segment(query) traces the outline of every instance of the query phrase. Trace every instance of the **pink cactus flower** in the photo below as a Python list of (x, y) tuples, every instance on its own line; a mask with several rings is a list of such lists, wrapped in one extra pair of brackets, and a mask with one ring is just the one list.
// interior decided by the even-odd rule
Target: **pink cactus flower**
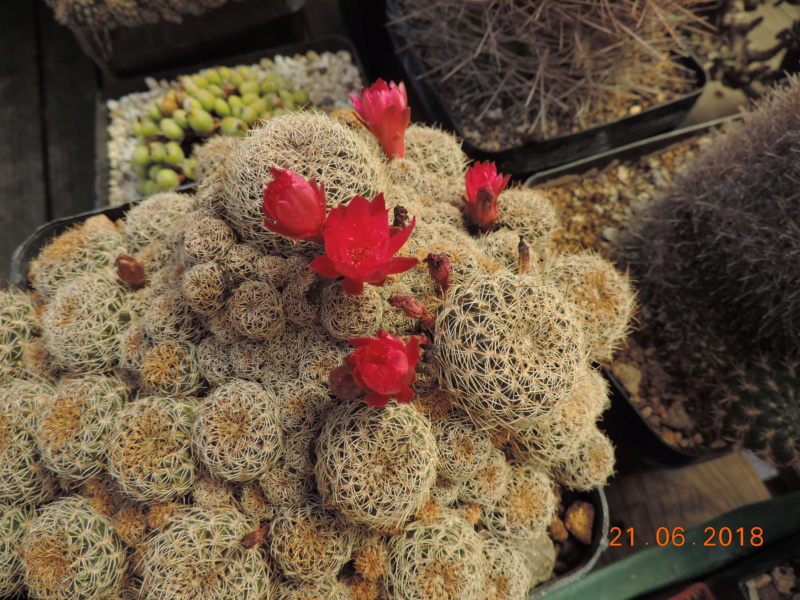
[(371, 87), (362, 89), (360, 98), (354, 94), (350, 95), (352, 104), (359, 120), (377, 139), (388, 159), (405, 156), (405, 145), (404, 138), (405, 132), (410, 122), (410, 110), (408, 106), (406, 90), (403, 82), (398, 85), (393, 82), (387, 83), (379, 78)]
[(487, 161), (483, 163), (478, 162), (468, 168), (465, 177), (467, 195), (463, 199), (466, 205), (466, 214), (470, 222), (482, 231), (490, 231), (494, 226), (498, 217), (497, 197), (504, 190), (511, 176), (498, 173), (495, 163)]
[(264, 228), (278, 234), (296, 240), (305, 239), (322, 243), (323, 239), (322, 233), (327, 211), (327, 205), (323, 186), (317, 183), (313, 177), (308, 181), (294, 171), (275, 168), (269, 168), (273, 178), (263, 189)]
[(356, 295), (362, 293), (365, 283), (381, 287), (389, 275), (408, 271), (420, 262), (415, 258), (393, 257), (408, 240), (415, 225), (415, 219), (406, 227), (395, 233), (390, 231), (388, 215), (383, 194), (379, 194), (370, 202), (357, 194), (348, 205), (340, 205), (331, 209), (324, 227), (324, 242), (326, 253), (311, 262), (310, 267), (322, 276), (334, 279), (343, 276), (342, 287), (347, 295)]
[(370, 391), (364, 399), (368, 405), (378, 407), (386, 406), (393, 395), (399, 403), (409, 403), (415, 394), (410, 386), (416, 381), (416, 369), (420, 356), (418, 336), (411, 336), (405, 341), (379, 329), (376, 338), (352, 338), (347, 341), (357, 349), (344, 360), (353, 368), (352, 375), (358, 385)]

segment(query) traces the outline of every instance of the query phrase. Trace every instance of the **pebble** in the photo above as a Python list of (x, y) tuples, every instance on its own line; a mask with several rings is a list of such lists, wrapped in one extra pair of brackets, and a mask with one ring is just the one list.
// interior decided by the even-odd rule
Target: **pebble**
[(666, 411), (666, 413), (663, 417), (663, 422), (664, 424), (676, 429), (687, 430), (691, 430), (695, 428), (695, 421), (686, 411), (682, 402), (674, 402)]
[(610, 242), (614, 241), (618, 238), (619, 234), (618, 228), (610, 227), (605, 227), (602, 232), (602, 237), (606, 240)]
[(575, 536), (578, 540), (587, 545), (591, 544), (592, 538), (592, 531), (595, 511), (594, 507), (591, 503), (580, 501), (575, 501), (567, 510), (564, 519), (564, 523), (567, 530)]
[(612, 364), (612, 372), (620, 381), (620, 382), (630, 394), (639, 394), (642, 378), (642, 374), (641, 370), (634, 366), (626, 363), (616, 362)]

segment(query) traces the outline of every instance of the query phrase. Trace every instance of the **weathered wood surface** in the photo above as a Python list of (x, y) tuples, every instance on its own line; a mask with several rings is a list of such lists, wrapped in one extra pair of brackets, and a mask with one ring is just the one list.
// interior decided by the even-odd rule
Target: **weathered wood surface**
[(30, 231), (46, 220), (46, 188), (43, 149), (38, 59), (36, 3), (29, 0), (6, 0), (0, 4), (0, 282), (8, 277), (10, 257), (14, 249)]
[(43, 93), (42, 119), (46, 149), (48, 215), (50, 219), (66, 216), (87, 210), (95, 205), (95, 105), (98, 87), (97, 75), (94, 65), (81, 50), (71, 31), (55, 22), (49, 9), (40, 0), (37, 4), (42, 41), (40, 65)]
[(71, 32), (55, 23), (51, 11), (39, 0), (4, 0), (0, 5), (0, 280), (3, 284), (8, 276), (12, 252), (37, 226), (53, 218), (91, 208), (94, 203), (94, 112), (97, 81), (93, 64), (80, 50)]
[(665, 527), (670, 531), (677, 527), (688, 529), (742, 506), (767, 499), (771, 496), (766, 486), (760, 479), (743, 453), (734, 453), (713, 460), (677, 469), (657, 469), (617, 477), (605, 490), (609, 504), (611, 527), (620, 527), (624, 534), (628, 528), (634, 528), (634, 547), (630, 546), (627, 534), (620, 539), (621, 546), (608, 548), (601, 558), (599, 565), (608, 564), (645, 548), (644, 541), (654, 545), (657, 529)]

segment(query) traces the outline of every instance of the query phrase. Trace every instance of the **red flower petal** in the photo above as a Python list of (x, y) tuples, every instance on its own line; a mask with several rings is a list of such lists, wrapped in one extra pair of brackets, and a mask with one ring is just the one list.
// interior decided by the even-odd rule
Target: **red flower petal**
[(408, 240), (416, 224), (416, 217), (414, 217), (409, 225), (408, 225), (390, 238), (387, 247), (387, 252), (390, 257), (397, 253)]
[(366, 396), (364, 400), (369, 406), (376, 407), (382, 407), (386, 406), (391, 399), (391, 395), (387, 395), (381, 394), (373, 391)]
[(340, 275), (335, 265), (327, 255), (321, 255), (313, 260), (309, 265), (310, 268), (324, 277), (335, 279), (339, 277)]
[(395, 394), (395, 397), (398, 403), (410, 403), (415, 394), (414, 390), (408, 387)]
[(401, 273), (405, 272), (415, 267), (419, 263), (419, 259), (408, 257), (393, 257), (389, 262), (387, 271), (389, 275)]
[(349, 278), (345, 278), (341, 283), (343, 289), (346, 295), (358, 295), (362, 293), (364, 288), (364, 282), (354, 279)]

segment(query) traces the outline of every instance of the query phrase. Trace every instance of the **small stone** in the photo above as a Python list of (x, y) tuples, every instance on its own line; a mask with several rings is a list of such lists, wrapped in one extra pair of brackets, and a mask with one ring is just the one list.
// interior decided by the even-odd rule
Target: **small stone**
[(602, 232), (602, 237), (607, 241), (611, 242), (615, 241), (618, 237), (619, 233), (618, 229), (611, 227), (605, 227)]
[(648, 418), (647, 419), (648, 422), (655, 427), (659, 427), (661, 423), (661, 418), (657, 415), (653, 414)]
[(578, 540), (587, 545), (591, 544), (594, 515), (594, 509), (593, 505), (587, 502), (577, 501), (567, 509), (564, 521), (566, 529), (575, 536)]
[(724, 448), (728, 445), (727, 444), (724, 440), (718, 439), (711, 443), (710, 446), (711, 449), (719, 449)]
[(642, 372), (635, 366), (625, 363), (616, 362), (612, 364), (612, 373), (618, 378), (620, 382), (630, 394), (638, 394), (642, 378)]
[(686, 411), (683, 402), (674, 402), (668, 409), (666, 413), (663, 417), (663, 422), (672, 428), (684, 430), (691, 430), (695, 428), (695, 422)]
[(772, 583), (769, 583), (764, 586), (758, 588), (757, 592), (759, 600), (781, 600), (782, 597), (780, 593)]
[(661, 433), (663, 440), (667, 443), (673, 445), (677, 445), (677, 440), (674, 432), (668, 429), (664, 429)]
[(797, 583), (797, 577), (792, 567), (780, 565), (774, 568), (771, 573), (774, 584), (778, 592), (785, 595), (789, 595)]
[(559, 518), (556, 515), (551, 522), (550, 527), (550, 535), (553, 540), (557, 542), (563, 542), (568, 539), (569, 533), (565, 526), (564, 522)]
[(627, 112), (631, 115), (636, 115), (642, 112), (642, 107), (638, 105), (633, 105)]
[(761, 588), (771, 583), (772, 579), (769, 574), (764, 573), (754, 579), (756, 589), (757, 588)]
[(641, 415), (645, 418), (649, 417), (653, 414), (653, 410), (651, 406), (645, 406), (641, 411)]

